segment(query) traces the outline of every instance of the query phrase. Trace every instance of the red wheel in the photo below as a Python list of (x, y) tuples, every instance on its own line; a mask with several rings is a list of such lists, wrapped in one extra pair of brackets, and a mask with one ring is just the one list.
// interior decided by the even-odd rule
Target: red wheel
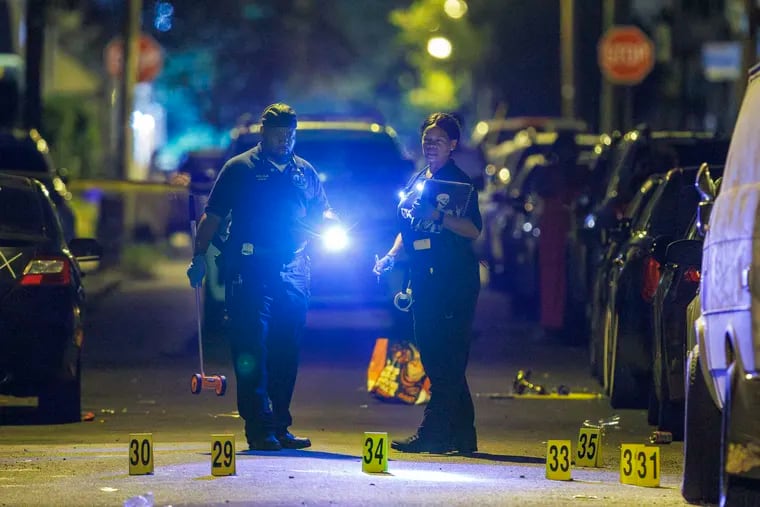
[(215, 387), (215, 391), (218, 397), (219, 396), (223, 396), (226, 392), (226, 377), (224, 376), (216, 376), (216, 377), (218, 381)]
[(202, 388), (202, 376), (199, 374), (194, 374), (191, 378), (191, 390), (192, 394), (198, 394), (201, 392)]

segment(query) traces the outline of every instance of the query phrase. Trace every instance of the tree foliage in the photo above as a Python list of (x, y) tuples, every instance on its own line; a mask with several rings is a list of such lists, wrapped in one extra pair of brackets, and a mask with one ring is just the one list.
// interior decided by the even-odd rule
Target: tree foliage
[[(445, 13), (443, 0), (417, 0), (406, 8), (394, 10), (390, 17), (391, 23), (399, 29), (398, 38), (404, 49), (406, 61), (412, 70), (411, 75), (406, 77), (408, 85), (403, 98), (409, 105), (419, 111), (442, 110), (452, 110), (471, 107), (475, 100), (473, 82), (479, 68), (488, 36), (485, 30), (474, 25), (468, 12), (456, 20)], [(453, 50), (450, 57), (444, 60), (434, 59), (427, 51), (428, 40), (434, 36), (443, 36), (451, 42)]]

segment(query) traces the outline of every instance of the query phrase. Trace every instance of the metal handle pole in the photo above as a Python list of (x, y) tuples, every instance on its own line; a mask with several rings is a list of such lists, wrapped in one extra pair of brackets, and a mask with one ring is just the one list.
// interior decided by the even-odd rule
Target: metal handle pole
[[(201, 295), (200, 291), (201, 287), (199, 286), (194, 287), (195, 296), (196, 316), (198, 335), (198, 346), (199, 352), (200, 372), (202, 377), (205, 377), (203, 352), (202, 339), (201, 305)], [(193, 193), (189, 194), (188, 208), (190, 220), (192, 244), (194, 248), (196, 239), (197, 229), (197, 224), (195, 218), (195, 206)]]

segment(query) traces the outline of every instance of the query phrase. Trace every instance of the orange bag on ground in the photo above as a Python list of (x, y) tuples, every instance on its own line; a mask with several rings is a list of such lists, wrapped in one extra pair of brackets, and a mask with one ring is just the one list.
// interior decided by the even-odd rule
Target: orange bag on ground
[(377, 338), (367, 372), (367, 391), (382, 401), (398, 401), (409, 404), (423, 404), (430, 400), (430, 382), (425, 372), (418, 349), (411, 343), (404, 341), (399, 342), (390, 341), (386, 338)]

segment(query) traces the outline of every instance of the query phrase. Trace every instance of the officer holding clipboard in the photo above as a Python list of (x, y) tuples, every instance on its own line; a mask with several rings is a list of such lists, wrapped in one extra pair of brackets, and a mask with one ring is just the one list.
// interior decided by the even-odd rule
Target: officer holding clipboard
[(391, 447), (401, 452), (455, 453), (470, 454), (477, 450), (473, 403), (465, 375), (471, 339), (471, 329), (480, 285), (478, 262), (471, 243), (479, 236), (482, 226), (477, 195), (471, 180), (450, 158), (460, 138), (460, 126), (451, 114), (433, 113), (421, 125), (422, 147), (427, 166), (412, 178), (405, 188), (398, 210), (400, 232), (388, 253), (376, 262), (373, 272), (380, 274), (392, 268), (396, 257), (403, 251), (409, 258), (414, 334), (426, 372), (431, 382), (431, 399), (425, 409), (423, 420), (416, 432), (406, 439), (393, 441)]

